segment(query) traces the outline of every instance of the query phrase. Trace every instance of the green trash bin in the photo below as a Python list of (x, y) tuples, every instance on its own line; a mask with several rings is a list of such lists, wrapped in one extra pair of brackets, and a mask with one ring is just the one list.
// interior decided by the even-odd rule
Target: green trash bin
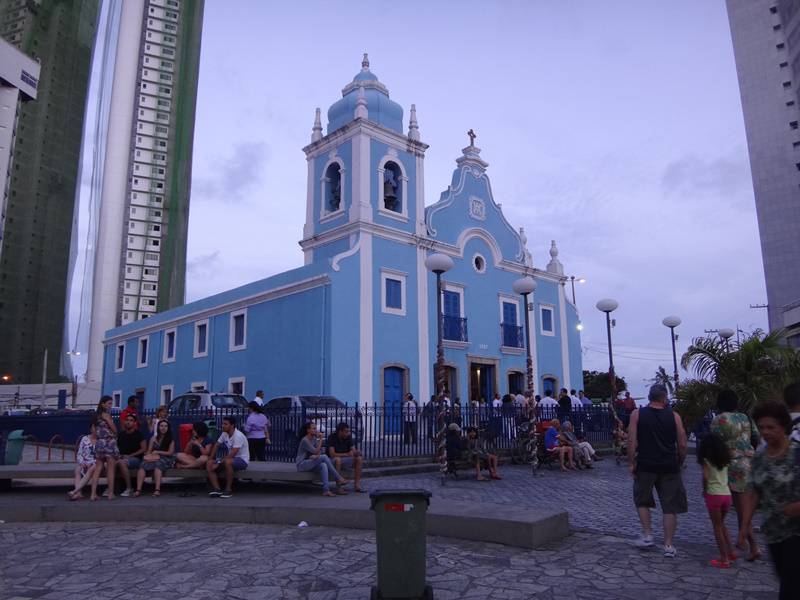
[(21, 459), (25, 442), (25, 438), (23, 430), (15, 430), (9, 433), (6, 443), (4, 462), (5, 465), (18, 465)]
[(432, 495), (430, 491), (419, 489), (410, 490), (375, 490), (370, 493), (371, 507), (375, 513), (376, 531), (378, 585), (372, 588), (371, 595), (372, 600), (383, 599), (419, 599), (432, 600), (433, 596), (432, 588), (426, 584), (426, 513)]

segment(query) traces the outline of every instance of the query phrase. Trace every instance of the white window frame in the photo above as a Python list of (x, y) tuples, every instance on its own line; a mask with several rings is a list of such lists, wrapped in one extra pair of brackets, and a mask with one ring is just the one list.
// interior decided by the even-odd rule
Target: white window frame
[(121, 407), (122, 397), (122, 390), (116, 390), (111, 393), (113, 400), (113, 406), (118, 408)]
[[(545, 336), (554, 337), (555, 335), (555, 318), (556, 314), (555, 310), (556, 308), (553, 304), (539, 303), (539, 319), (540, 331), (541, 335)], [(543, 312), (546, 310), (551, 311), (551, 320), (552, 330), (548, 331), (544, 329), (543, 324)]]
[[(208, 353), (210, 337), (210, 330), (209, 319), (205, 319), (194, 322), (193, 358), (207, 357)], [(203, 352), (198, 352), (198, 333), (201, 325), (205, 325), (206, 336), (205, 351)]]
[[(482, 275), (486, 274), (487, 270), (487, 266), (488, 264), (485, 257), (481, 253), (477, 252), (473, 255), (471, 264), (476, 273)], [(483, 268), (479, 270), (476, 266), (475, 262), (479, 257), (483, 264)]]
[(519, 298), (508, 294), (500, 293), (498, 294), (499, 310), (499, 321), (502, 325), (504, 316), (503, 303), (510, 303), (516, 305), (516, 325), (519, 326), (524, 325), (521, 323), (520, 302)]
[[(323, 223), (334, 219), (345, 213), (345, 177), (346, 171), (344, 161), (339, 157), (334, 156), (324, 165), (320, 179), (320, 205), (319, 222)], [(333, 164), (338, 164), (340, 171), (340, 202), (339, 209), (332, 211), (327, 210), (326, 199), (326, 192), (329, 181), (326, 175), (328, 168)]]
[[(230, 313), (229, 318), (229, 351), (236, 351), (245, 350), (247, 347), (247, 307)], [(234, 319), (239, 316), (244, 316), (243, 329), (243, 343), (237, 347), (234, 343), (235, 339)]]
[[(405, 166), (395, 150), (391, 149), (389, 154), (385, 155), (378, 163), (377, 176), (377, 193), (378, 203), (377, 207), (379, 215), (406, 222), (408, 221), (408, 178)], [(385, 208), (383, 202), (383, 193), (385, 166), (387, 162), (392, 162), (398, 165), (401, 173), (400, 180), (402, 208), (401, 212), (392, 211)]]
[[(114, 357), (114, 368), (115, 372), (123, 372), (125, 364), (126, 343), (122, 342), (117, 344), (116, 345)], [(122, 360), (120, 361), (119, 356), (120, 348), (122, 351)], [(121, 367), (118, 366), (120, 362), (122, 363)]]
[[(137, 352), (136, 356), (137, 364), (137, 368), (147, 368), (151, 352), (150, 339), (150, 335), (138, 337), (137, 346)], [(145, 341), (146, 345), (145, 359), (143, 362), (141, 359), (142, 342)]]
[(207, 382), (205, 381), (198, 381), (196, 382), (192, 382), (190, 385), (190, 391), (195, 393), (199, 391), (200, 390), (206, 390), (208, 389)]
[(246, 377), (242, 376), (232, 377), (228, 378), (228, 385), (227, 387), (228, 393), (233, 393), (233, 384), (238, 383), (242, 383), (242, 390), (241, 395), (246, 396)]
[[(381, 310), (383, 313), (401, 316), (406, 316), (406, 301), (407, 273), (391, 269), (382, 268), (380, 271), (381, 275), (380, 281), (381, 289)], [(387, 279), (399, 281), (401, 288), (400, 292), (401, 300), (401, 308), (388, 307), (386, 301), (386, 283)]]
[[(177, 353), (177, 327), (167, 329), (163, 331), (163, 337), (162, 363), (171, 363), (175, 362)], [(167, 353), (168, 349), (168, 345), (167, 340), (169, 334), (173, 334), (173, 356), (169, 357)]]
[(162, 385), (160, 389), (159, 402), (159, 406), (168, 405), (164, 398), (164, 393), (167, 389), (170, 393), (170, 404), (175, 397), (174, 392), (174, 385), (170, 384), (168, 385)]

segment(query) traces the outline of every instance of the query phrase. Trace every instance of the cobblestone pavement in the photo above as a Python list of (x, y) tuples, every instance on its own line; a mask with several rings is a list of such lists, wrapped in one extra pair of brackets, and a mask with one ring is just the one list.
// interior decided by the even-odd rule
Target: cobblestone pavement
[[(7, 551), (0, 556), (0, 598), (74, 600), (87, 598), (106, 599), (257, 599), (306, 598), (317, 600), (366, 599), (375, 580), (375, 547), (372, 532), (313, 527), (308, 528), (217, 524), (49, 524), (0, 524), (0, 540)], [(697, 599), (764, 600), (775, 597), (775, 584), (766, 563), (743, 564), (724, 572), (706, 567), (707, 551), (683, 550), (676, 559), (665, 559), (660, 552), (637, 550), (625, 538), (581, 532), (532, 552), (503, 546), (430, 537), (428, 544), (428, 579), (438, 600), (556, 598), (560, 600), (637, 599), (646, 594), (650, 600)]]

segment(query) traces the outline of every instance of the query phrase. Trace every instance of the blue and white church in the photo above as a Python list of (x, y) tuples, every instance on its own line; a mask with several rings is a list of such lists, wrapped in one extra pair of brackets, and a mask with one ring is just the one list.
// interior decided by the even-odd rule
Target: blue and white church
[[(149, 408), (193, 389), (240, 392), (251, 398), (257, 389), (265, 390), (267, 398), (282, 395), (332, 395), (349, 404), (397, 406), (408, 391), (424, 403), (433, 394), (437, 339), (436, 276), (426, 268), (426, 257), (438, 252), (451, 257), (454, 266), (442, 276), (443, 338), (447, 392), (463, 402), (526, 389), (525, 334), (530, 342), (535, 392), (583, 386), (578, 311), (565, 292), (566, 278), (553, 241), (547, 267), (535, 268), (523, 229), (512, 227), (493, 196), (487, 168), (473, 137), (457, 159), (451, 181), (436, 203), (426, 206), (424, 195), (424, 163), (427, 146), (422, 140), (413, 103), (405, 133), (402, 107), (390, 99), (387, 87), (371, 72), (366, 54), (360, 72), (342, 89), (342, 98), (329, 107), (325, 134), (317, 108), (310, 144), (303, 149), (307, 160), (306, 220), (301, 240), (305, 265), (108, 331), (105, 336), (103, 391), (118, 401), (137, 393)], [(515, 280), (530, 275), (538, 284), (526, 303), (512, 290)], [(530, 332), (524, 329), (524, 310), (529, 312)]]

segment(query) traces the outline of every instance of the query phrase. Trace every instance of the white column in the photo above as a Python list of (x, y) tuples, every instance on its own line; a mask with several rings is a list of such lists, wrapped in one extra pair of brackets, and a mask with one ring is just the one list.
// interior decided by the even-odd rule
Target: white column
[(561, 344), (562, 364), (562, 372), (563, 382), (562, 387), (566, 388), (570, 391), (571, 387), (569, 361), (569, 347), (566, 312), (567, 304), (566, 293), (564, 284), (560, 284), (559, 299), (560, 321)]
[(120, 299), (120, 267), (126, 234), (123, 230), (124, 214), (128, 182), (135, 102), (138, 91), (136, 83), (139, 60), (144, 0), (126, 0), (122, 7), (108, 125), (107, 141), (94, 268), (91, 320), (87, 372), (87, 382), (99, 382), (102, 378), (103, 352), (103, 340), (106, 331), (116, 325)]
[(360, 298), (359, 325), (360, 329), (359, 344), (359, 402), (362, 406), (373, 403), (377, 400), (373, 396), (373, 374), (374, 370), (373, 349), (373, 278), (372, 257), (373, 237), (371, 233), (362, 231), (360, 235), (360, 250), (359, 254), (360, 266)]
[[(7, 200), (5, 192), (11, 159), (11, 152), (19, 91), (16, 87), (0, 85), (0, 211), (0, 240), (3, 232)], [(0, 254), (2, 254), (2, 244), (0, 244)]]
[[(417, 401), (421, 404), (428, 402), (431, 387), (432, 365), (430, 358), (429, 337), (430, 328), (428, 306), (428, 272), (424, 263), (426, 252), (425, 248), (417, 247), (417, 297), (418, 319), (418, 368), (419, 388)], [(426, 235), (424, 219), (424, 156), (420, 155), (416, 157), (415, 181), (416, 203), (416, 235), (421, 236)]]
[[(307, 159), (307, 200), (306, 221), (303, 232), (303, 237), (307, 240), (313, 236), (315, 229), (314, 225), (315, 221), (314, 204), (314, 191), (316, 188), (314, 180), (315, 171), (314, 166), (315, 157), (309, 156)], [(304, 264), (307, 265), (312, 262), (313, 254), (313, 250), (309, 249), (304, 250)], [(325, 200), (321, 198), (321, 202)]]

